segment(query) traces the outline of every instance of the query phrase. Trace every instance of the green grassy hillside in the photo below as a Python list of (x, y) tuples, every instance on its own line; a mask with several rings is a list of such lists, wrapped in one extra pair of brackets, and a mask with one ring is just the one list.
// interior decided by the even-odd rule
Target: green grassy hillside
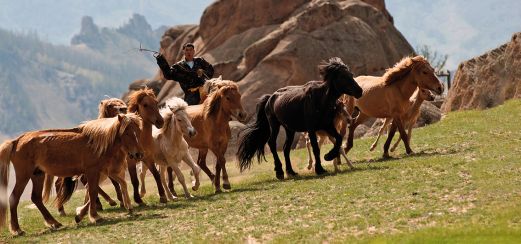
[[(147, 207), (137, 208), (134, 215), (129, 217), (121, 209), (109, 208), (101, 214), (107, 221), (97, 226), (83, 222), (76, 226), (73, 216), (57, 218), (65, 225), (63, 229), (51, 232), (46, 229), (40, 214), (26, 202), (19, 207), (21, 227), (28, 233), (22, 238), (11, 238), (7, 230), (0, 231), (0, 240), (16, 242), (158, 242), (242, 242), (246, 241), (295, 242), (405, 242), (424, 243), (455, 242), (518, 243), (521, 239), (521, 122), (521, 101), (517, 100), (487, 111), (468, 111), (451, 113), (439, 123), (414, 131), (412, 146), (416, 153), (412, 156), (406, 156), (402, 147), (390, 160), (381, 160), (381, 152), (367, 152), (373, 138), (357, 140), (350, 156), (355, 162), (356, 170), (350, 171), (344, 163), (341, 173), (318, 177), (305, 169), (307, 159), (306, 150), (292, 151), (293, 164), (300, 174), (298, 178), (281, 181), (275, 179), (271, 158), (243, 174), (237, 173), (236, 162), (228, 162), (232, 176), (232, 192), (215, 195), (211, 186), (206, 181), (194, 200), (182, 200), (159, 205), (156, 193), (146, 195)], [(65, 209), (71, 214), (83, 196), (77, 193), (73, 201)], [(153, 182), (148, 181), (149, 192), (155, 188)], [(332, 171), (331, 163), (326, 163), (328, 171)]]

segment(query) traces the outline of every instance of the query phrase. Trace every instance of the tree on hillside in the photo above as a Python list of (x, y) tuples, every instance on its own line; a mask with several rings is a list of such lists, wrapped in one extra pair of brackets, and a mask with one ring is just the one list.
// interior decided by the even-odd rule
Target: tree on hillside
[(417, 46), (415, 52), (419, 55), (421, 55), (427, 59), (432, 66), (436, 71), (441, 71), (444, 67), (448, 58), (448, 54), (442, 54), (435, 50), (433, 50), (427, 45), (419, 45), (421, 46)]

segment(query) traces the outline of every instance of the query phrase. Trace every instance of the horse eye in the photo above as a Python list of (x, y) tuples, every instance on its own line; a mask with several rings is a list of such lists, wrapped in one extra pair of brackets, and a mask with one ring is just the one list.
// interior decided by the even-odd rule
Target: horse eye
[(148, 104), (145, 104), (144, 107), (147, 108), (148, 106)]

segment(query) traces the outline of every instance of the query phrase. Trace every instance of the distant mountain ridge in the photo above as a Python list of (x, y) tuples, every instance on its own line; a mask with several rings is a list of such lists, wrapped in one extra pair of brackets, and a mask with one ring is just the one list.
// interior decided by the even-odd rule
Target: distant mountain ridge
[(141, 77), (149, 77), (156, 68), (151, 55), (138, 52), (139, 42), (151, 49), (158, 47), (160, 37), (164, 29), (153, 30), (143, 16), (135, 14), (127, 23), (118, 28), (98, 28), (90, 17), (85, 17), (80, 33), (73, 38), (71, 46), (55, 45), (41, 41), (36, 34), (19, 34), (0, 29), (0, 85), (3, 89), (0, 93), (0, 136), (14, 136), (24, 131), (39, 129), (69, 127), (74, 126), (82, 121), (95, 118), (97, 114), (97, 106), (100, 100), (108, 96), (119, 97), (131, 81)]

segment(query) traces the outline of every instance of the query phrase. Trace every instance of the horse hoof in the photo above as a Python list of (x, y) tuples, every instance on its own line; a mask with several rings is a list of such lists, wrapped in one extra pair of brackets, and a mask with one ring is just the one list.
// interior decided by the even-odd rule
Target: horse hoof
[(110, 200), (109, 205), (115, 207), (113, 206), (117, 206), (117, 203), (115, 201), (111, 201)]
[(142, 207), (146, 207), (148, 205), (144, 202), (143, 201), (139, 202), (135, 202), (139, 205), (138, 206)]
[(160, 203), (167, 203), (167, 199), (164, 197), (160, 197)]
[(25, 232), (23, 230), (19, 229), (18, 230), (12, 231), (10, 232), (15, 236), (21, 236), (25, 235)]
[(59, 214), (59, 216), (63, 217), (67, 215), (66, 214), (64, 211), (60, 211)]
[(199, 188), (199, 186), (193, 186), (192, 189), (193, 191), (197, 191)]
[(284, 173), (282, 172), (276, 172), (276, 178), (280, 180), (284, 180)]
[(287, 171), (286, 174), (290, 177), (294, 177), (298, 176), (298, 173), (297, 173), (293, 171)]
[(411, 155), (415, 153), (411, 150), (407, 152), (406, 151), (407, 155)]
[(49, 224), (48, 227), (52, 230), (56, 230), (63, 226), (61, 223), (57, 222), (55, 223)]
[(77, 216), (76, 214), (75, 219), (76, 224), (80, 223), (82, 219), (78, 214)]
[(322, 175), (327, 173), (327, 171), (321, 167), (315, 167), (315, 173), (318, 175)]
[(227, 190), (231, 190), (231, 185), (228, 183), (229, 184), (223, 183), (223, 188)]
[(388, 153), (384, 153), (382, 157), (384, 158), (382, 159), (390, 159), (391, 158)]
[(221, 189), (216, 189), (215, 192), (215, 194), (219, 194), (223, 192), (222, 191)]
[(99, 224), (104, 222), (105, 221), (102, 217), (98, 217), (91, 220), (92, 225), (93, 224)]
[(191, 199), (195, 197), (194, 196), (190, 194), (185, 194), (185, 198), (187, 199)]
[(307, 169), (310, 170), (312, 169), (312, 164), (308, 165)]
[(338, 152), (336, 153), (331, 152), (327, 153), (324, 157), (324, 158), (326, 161), (330, 161), (338, 157)]

